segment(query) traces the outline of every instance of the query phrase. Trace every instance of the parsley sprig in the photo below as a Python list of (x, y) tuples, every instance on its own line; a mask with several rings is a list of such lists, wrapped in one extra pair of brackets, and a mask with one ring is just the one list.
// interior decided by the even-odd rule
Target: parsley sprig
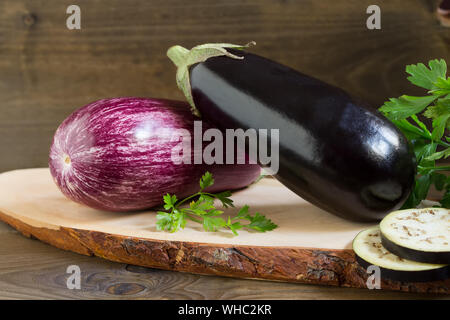
[[(209, 193), (203, 191), (208, 187), (214, 185), (214, 180), (211, 173), (207, 172), (199, 180), (200, 190), (196, 193), (181, 200), (177, 199), (176, 195), (165, 194), (163, 198), (165, 211), (158, 211), (157, 216), (157, 230), (162, 230), (171, 232), (175, 232), (185, 227), (188, 219), (189, 220), (202, 224), (206, 231), (216, 231), (223, 228), (231, 230), (233, 234), (238, 235), (237, 231), (244, 228), (261, 232), (266, 232), (274, 229), (278, 226), (269, 219), (257, 212), (253, 215), (249, 214), (249, 206), (246, 205), (241, 208), (236, 216), (225, 219), (220, 216), (225, 212), (217, 209), (214, 204), (214, 200), (218, 199), (224, 208), (234, 207), (233, 201), (230, 197), (232, 192), (226, 191), (218, 193)], [(190, 200), (189, 206), (184, 205)], [(243, 221), (249, 222), (242, 225)]]
[[(401, 130), (412, 144), (418, 163), (414, 189), (402, 208), (412, 208), (418, 206), (421, 201), (427, 197), (431, 185), (435, 186), (437, 190), (444, 191), (444, 196), (440, 201), (441, 207), (450, 208), (450, 177), (444, 174), (450, 171), (450, 166), (436, 164), (436, 160), (448, 158), (450, 154), (450, 138), (445, 131), (450, 129), (450, 79), (447, 75), (447, 66), (445, 61), (435, 59), (428, 62), (428, 67), (421, 63), (407, 66), (405, 71), (410, 75), (407, 79), (415, 85), (428, 90), (425, 96), (413, 96), (403, 95), (398, 98), (391, 98), (379, 109)], [(432, 126), (431, 130), (417, 117), (420, 113), (426, 117), (432, 119)]]

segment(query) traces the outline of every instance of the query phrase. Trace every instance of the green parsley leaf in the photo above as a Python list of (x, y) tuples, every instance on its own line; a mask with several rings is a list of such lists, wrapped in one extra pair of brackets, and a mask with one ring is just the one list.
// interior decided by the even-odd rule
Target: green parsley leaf
[(440, 202), (441, 206), (445, 208), (450, 209), (450, 189), (448, 190), (447, 191), (443, 197), (443, 198)]
[(450, 78), (445, 79), (443, 78), (438, 78), (434, 85), (437, 89), (431, 90), (432, 95), (436, 95), (440, 96), (450, 94)]
[(177, 199), (176, 195), (171, 196), (170, 194), (167, 194), (163, 196), (164, 204), (165, 202), (164, 208), (167, 210), (171, 210), (169, 209), (174, 208), (175, 202), (176, 204)]
[(212, 174), (209, 172), (207, 172), (201, 177), (200, 182), (200, 186), (201, 190), (203, 190), (210, 186), (214, 184), (214, 180)]
[(242, 218), (244, 219), (248, 214), (249, 207), (248, 205), (244, 205), (239, 211), (237, 215), (237, 218)]
[(264, 230), (266, 231), (275, 229), (278, 226), (275, 224), (269, 219), (257, 212), (253, 215), (253, 216), (248, 213), (249, 209), (248, 205), (244, 205), (239, 211), (235, 219), (246, 220), (247, 220), (251, 223), (244, 225), (244, 227), (259, 231), (263, 231)]
[(447, 66), (445, 60), (441, 59), (439, 60), (435, 59), (428, 62), (429, 69), (423, 63), (419, 63), (416, 65), (408, 65), (406, 68), (406, 72), (412, 76), (407, 78), (410, 82), (417, 86), (430, 90), (435, 89), (435, 82), (440, 78), (445, 78), (447, 70)]
[(226, 223), (222, 218), (218, 217), (214, 217), (204, 216), (203, 221), (203, 226), (206, 231), (216, 231), (220, 229), (226, 225)]
[(421, 112), (432, 102), (439, 97), (433, 96), (428, 96), (420, 97), (404, 95), (398, 98), (390, 98), (388, 102), (385, 102), (383, 106), (379, 110), (384, 113), (387, 114), (389, 119), (398, 120), (404, 119), (413, 115)]
[(194, 201), (190, 203), (190, 208), (195, 211), (199, 213), (206, 213), (206, 211), (214, 208), (214, 200), (212, 197), (205, 195), (201, 195), (197, 201)]
[(446, 175), (438, 173), (433, 173), (432, 176), (432, 181), (438, 191), (442, 191), (444, 189), (446, 182), (447, 178)]
[(422, 165), (420, 166), (426, 166), (431, 165), (433, 164), (428, 162), (433, 160), (427, 158), (429, 157), (435, 153), (437, 148), (437, 144), (435, 143), (430, 143), (425, 140), (421, 139), (423, 140), (413, 141), (414, 150), (418, 164)]
[(416, 187), (415, 189), (416, 197), (421, 200), (425, 199), (427, 195), (432, 182), (431, 177), (432, 176), (427, 174), (420, 177), (416, 180)]
[(443, 138), (444, 132), (447, 126), (448, 121), (450, 117), (450, 113), (446, 114), (444, 114), (434, 119), (433, 122), (432, 140), (435, 141), (439, 141)]
[(232, 207), (234, 207), (233, 200), (229, 198), (231, 196), (231, 192), (229, 191), (226, 191), (218, 193), (215, 194), (216, 198), (220, 200), (222, 204), (225, 208)]
[(406, 119), (403, 119), (399, 120), (391, 120), (396, 126), (402, 130), (402, 131), (408, 139), (409, 140), (413, 140), (423, 138), (429, 138), (428, 130), (426, 131), (412, 124)]
[(448, 98), (444, 98), (446, 99), (441, 99), (437, 100), (436, 105), (433, 105), (427, 108), (427, 109), (424, 113), (425, 116), (429, 118), (434, 119), (438, 118), (442, 116), (450, 114), (450, 99)]
[(238, 235), (237, 230), (238, 230), (243, 228), (243, 225), (239, 222), (232, 222), (230, 217), (229, 216), (227, 223), (228, 228), (232, 231), (234, 235)]
[[(164, 204), (164, 208), (170, 212), (159, 211), (157, 214), (157, 222), (156, 224), (157, 230), (163, 231), (174, 232), (184, 228), (188, 220), (202, 224), (205, 231), (209, 231), (213, 232), (224, 228), (230, 230), (234, 235), (238, 235), (237, 231), (244, 228), (261, 232), (271, 231), (277, 227), (272, 221), (259, 213), (253, 215), (249, 214), (249, 208), (246, 204), (241, 208), (235, 217), (230, 217), (226, 220), (221, 217), (224, 211), (217, 209), (214, 204), (215, 199), (220, 201), (224, 208), (234, 207), (230, 191), (226, 191), (214, 194), (202, 191), (206, 188), (214, 184), (213, 174), (206, 172), (199, 181), (200, 191), (182, 200), (177, 200), (177, 196), (168, 194), (163, 196)], [(250, 223), (242, 224), (239, 220), (245, 220)], [(182, 205), (189, 202), (188, 207)]]
[(432, 161), (438, 160), (442, 158), (448, 158), (450, 155), (450, 147), (448, 148), (438, 152), (436, 152), (424, 159)]
[(184, 228), (186, 223), (185, 214), (182, 212), (177, 210), (173, 210), (175, 211), (171, 213), (163, 212), (159, 211), (157, 214), (157, 222), (156, 224), (157, 230), (163, 230), (171, 232), (175, 232), (179, 230), (180, 228)]
[[(428, 67), (421, 63), (414, 65), (407, 66), (406, 70), (409, 75), (408, 79), (411, 83), (428, 90), (428, 96), (416, 97), (403, 95), (399, 98), (392, 98), (379, 109), (403, 132), (413, 147), (417, 160), (417, 173), (413, 190), (403, 205), (404, 209), (417, 207), (423, 199), (426, 199), (431, 185), (434, 184), (437, 190), (447, 190), (440, 204), (447, 208), (450, 204), (450, 178), (441, 172), (450, 172), (450, 166), (437, 166), (435, 161), (450, 157), (450, 137), (446, 134), (450, 126), (450, 78), (446, 78), (447, 66), (445, 61), (435, 59), (428, 62)], [(433, 120), (431, 130), (418, 118), (419, 113)]]
[(156, 216), (157, 220), (156, 226), (158, 231), (164, 230), (170, 231), (172, 223), (172, 217), (170, 213), (166, 212), (158, 211)]
[(273, 223), (273, 222), (257, 212), (256, 212), (254, 216), (248, 216), (250, 223), (247, 227), (259, 231), (266, 231), (276, 229), (277, 225)]

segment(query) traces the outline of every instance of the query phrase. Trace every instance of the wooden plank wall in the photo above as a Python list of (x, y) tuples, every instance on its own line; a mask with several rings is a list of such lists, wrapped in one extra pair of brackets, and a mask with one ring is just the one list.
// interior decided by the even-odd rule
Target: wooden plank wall
[[(174, 68), (165, 55), (166, 49), (175, 43), (188, 47), (207, 42), (245, 43), (252, 39), (258, 43), (251, 51), (268, 57), (341, 87), (378, 107), (389, 96), (419, 92), (408, 85), (403, 69), (405, 65), (438, 57), (450, 61), (449, 48), (449, 30), (440, 26), (434, 14), (435, 0), (390, 0), (376, 1), (381, 8), (382, 30), (367, 30), (366, 25), (366, 8), (373, 0), (281, 0), (277, 1), (219, 0), (126, 0), (1, 0), (0, 8), (0, 172), (18, 168), (46, 166), (49, 147), (53, 133), (60, 122), (75, 109), (96, 99), (118, 96), (144, 96), (183, 99), (174, 82)], [(81, 7), (82, 30), (70, 30), (66, 28), (66, 7), (75, 3)]]

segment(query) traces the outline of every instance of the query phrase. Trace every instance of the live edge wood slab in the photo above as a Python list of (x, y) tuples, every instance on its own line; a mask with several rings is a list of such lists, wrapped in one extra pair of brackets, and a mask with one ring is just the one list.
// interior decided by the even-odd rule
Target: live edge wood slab
[[(155, 213), (151, 211), (127, 213), (117, 213), (94, 210), (72, 202), (64, 197), (55, 185), (47, 168), (10, 171), (0, 174), (0, 219), (12, 226), (26, 236), (35, 238), (59, 248), (87, 255), (93, 255), (114, 261), (148, 267), (202, 274), (328, 285), (347, 287), (366, 288), (368, 273), (356, 263), (351, 243), (355, 235), (370, 224), (350, 222), (331, 215), (313, 206), (297, 196), (273, 179), (264, 179), (248, 188), (234, 193), (233, 198), (237, 207), (248, 204), (252, 212), (257, 211), (270, 217), (280, 227), (269, 233), (242, 232), (235, 238), (229, 232), (204, 233), (200, 225), (189, 224), (184, 231), (172, 234), (157, 231), (155, 227)], [(450, 279), (438, 282), (409, 283), (381, 280), (381, 289), (413, 292), (450, 294)], [(233, 208), (226, 213), (234, 214)]]

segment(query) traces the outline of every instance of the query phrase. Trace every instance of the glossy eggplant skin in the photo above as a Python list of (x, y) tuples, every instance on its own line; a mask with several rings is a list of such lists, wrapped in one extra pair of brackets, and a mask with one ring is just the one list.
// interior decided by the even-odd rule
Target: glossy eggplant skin
[[(438, 281), (447, 279), (450, 275), (450, 266), (446, 266), (436, 269), (427, 270), (419, 271), (409, 271), (395, 270), (382, 267), (378, 266), (380, 269), (380, 273), (382, 276), (382, 278), (388, 279), (396, 281), (409, 282), (419, 282)], [(372, 263), (366, 261), (357, 255), (354, 256), (356, 260), (360, 266), (367, 270)]]
[(397, 209), (403, 204), (411, 191), (416, 170), (416, 161), (413, 151), (404, 135), (387, 119), (377, 111), (372, 110), (355, 100), (342, 90), (255, 54), (230, 49), (229, 51), (245, 58), (240, 60), (224, 56), (214, 57), (190, 67), (190, 81), (193, 99), (203, 118), (211, 122), (220, 129), (279, 129), (279, 169), (275, 177), (287, 187), (306, 200), (327, 211), (347, 219), (359, 221), (372, 221), (382, 219), (389, 211)]
[(436, 252), (422, 251), (400, 246), (395, 243), (382, 234), (381, 235), (381, 241), (383, 246), (389, 251), (398, 256), (409, 260), (427, 263), (442, 264), (450, 264), (450, 252)]

